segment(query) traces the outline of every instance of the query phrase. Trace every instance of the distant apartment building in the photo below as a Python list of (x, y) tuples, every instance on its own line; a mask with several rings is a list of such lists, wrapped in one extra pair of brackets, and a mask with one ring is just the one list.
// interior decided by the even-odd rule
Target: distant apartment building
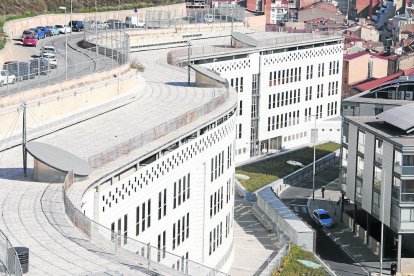
[(353, 206), (344, 211), (352, 217), (354, 224), (353, 231), (365, 231), (367, 235), (365, 240), (368, 244), (373, 239), (381, 243), (380, 226), (382, 221), (385, 225), (384, 240), (385, 255), (390, 258), (398, 260), (399, 267), (402, 272), (412, 271), (410, 264), (414, 257), (414, 111), (413, 90), (414, 80), (413, 76), (399, 79), (372, 90), (345, 100), (343, 104), (343, 113), (344, 117), (342, 145), (341, 149), (342, 157), (340, 185), (342, 193), (353, 201)]
[(342, 86), (343, 88), (342, 92), (344, 98), (352, 96), (352, 86), (371, 78), (381, 78), (387, 76), (388, 68), (388, 59), (379, 55), (373, 54), (366, 52), (358, 52), (353, 54), (347, 55), (344, 56), (343, 69), (343, 82)]
[(233, 45), (240, 47), (247, 44), (248, 47), (232, 51), (206, 59), (196, 61), (202, 65), (218, 73), (229, 81), (230, 85), (238, 92), (238, 112), (236, 120), (236, 132), (235, 155), (238, 162), (260, 155), (310, 144), (310, 132), (316, 118), (320, 136), (319, 142), (323, 139), (338, 141), (340, 136), (340, 120), (335, 120), (339, 115), (341, 104), (342, 58), (343, 48), (342, 38), (338, 36), (329, 36), (309, 34), (297, 34), (259, 33), (251, 35), (233, 33)]

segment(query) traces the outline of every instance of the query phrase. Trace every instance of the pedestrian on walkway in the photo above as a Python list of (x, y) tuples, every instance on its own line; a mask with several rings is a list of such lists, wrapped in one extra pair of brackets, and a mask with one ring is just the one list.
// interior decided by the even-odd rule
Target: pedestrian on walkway
[(391, 274), (393, 276), (395, 276), (397, 272), (397, 265), (395, 261), (391, 263), (391, 268), (390, 266)]
[(322, 196), (323, 200), (324, 198), (325, 186), (322, 186), (321, 190)]

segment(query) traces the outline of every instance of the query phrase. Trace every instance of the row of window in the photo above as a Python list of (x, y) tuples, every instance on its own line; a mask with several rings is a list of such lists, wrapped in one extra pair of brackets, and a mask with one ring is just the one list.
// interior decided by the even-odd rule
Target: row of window
[(337, 113), (337, 103), (336, 101), (334, 102), (328, 103), (327, 106), (328, 106), (327, 111), (327, 116), (329, 116), (336, 115)]
[[(222, 244), (223, 240), (223, 222), (220, 222), (216, 227), (215, 226), (211, 232), (210, 230), (209, 237), (209, 255), (212, 255), (219, 247)], [(225, 228), (224, 233), (226, 239), (230, 234), (230, 230), (232, 226), (233, 222), (231, 217), (231, 213), (230, 214), (226, 215), (225, 224)]]
[(175, 181), (173, 187), (174, 187), (173, 208), (174, 209), (179, 206), (183, 203), (188, 199), (190, 198), (190, 173), (188, 173), (187, 176), (184, 176), (177, 181)]
[(299, 110), (291, 112), (286, 112), (286, 113), (274, 116), (268, 117), (268, 131), (286, 127), (293, 125), (299, 124)]
[(243, 92), (244, 84), (243, 85), (244, 80), (243, 82), (243, 77), (236, 77), (238, 78), (234, 78), (230, 79), (230, 86), (232, 86), (236, 91), (237, 92)]
[(151, 226), (151, 199), (147, 199), (149, 200), (147, 202), (143, 202), (141, 206), (137, 206), (136, 209), (136, 236), (140, 235), (140, 231), (141, 229), (141, 233)]
[(286, 136), (283, 137), (284, 142), (288, 142), (298, 139), (300, 139), (307, 136), (307, 132), (305, 131), (303, 132), (302, 132)]
[(297, 68), (284, 69), (271, 72), (269, 72), (269, 87), (282, 84), (295, 82), (300, 81), (301, 81), (301, 67), (295, 67)]
[(291, 104), (295, 104), (300, 102), (300, 89), (295, 89), (293, 90), (288, 91), (272, 94), (271, 93), (268, 97), (268, 109), (273, 109), (277, 107), (283, 106)]
[(224, 203), (223, 196), (223, 187), (220, 187), (217, 191), (210, 195), (210, 218), (211, 218), (216, 215), (219, 211), (223, 209), (223, 201)]
[(224, 173), (224, 151), (222, 151), (222, 152), (215, 156), (216, 157), (211, 158), (211, 183), (219, 177)]
[(172, 248), (173, 250), (177, 247), (187, 239), (189, 238), (189, 213), (185, 215), (175, 223), (173, 223), (172, 234), (173, 232), (172, 241)]

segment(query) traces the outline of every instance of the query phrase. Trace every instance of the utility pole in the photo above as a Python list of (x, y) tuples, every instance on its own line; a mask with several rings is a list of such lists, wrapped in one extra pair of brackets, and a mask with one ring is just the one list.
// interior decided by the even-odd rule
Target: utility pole
[(188, 71), (188, 85), (190, 85), (191, 79), (190, 75), (190, 71), (191, 55), (191, 43), (192, 42), (188, 41), (188, 57), (187, 61)]
[(24, 103), (22, 104), (23, 112), (23, 129), (22, 133), (23, 133), (22, 137), (22, 141), (23, 159), (23, 166), (24, 176), (27, 177), (27, 151), (26, 147), (27, 141), (27, 135), (26, 116), (26, 103)]
[(315, 196), (315, 182), (316, 164), (316, 149), (317, 131), (316, 126), (317, 114), (315, 114), (314, 117), (315, 117), (314, 124), (314, 128), (312, 137), (313, 139), (313, 176), (312, 187), (313, 185), (312, 192), (312, 198), (314, 202)]

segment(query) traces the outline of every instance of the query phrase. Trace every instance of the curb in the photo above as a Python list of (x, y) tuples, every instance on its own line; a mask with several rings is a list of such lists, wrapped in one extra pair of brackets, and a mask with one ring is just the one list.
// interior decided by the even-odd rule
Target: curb
[[(368, 274), (366, 275), (370, 275), (370, 272), (365, 269), (353, 256), (344, 245), (340, 242), (339, 242), (337, 238), (333, 237), (333, 235), (323, 228), (321, 228), (324, 233), (336, 244), (338, 245), (345, 254), (359, 266), (360, 266), (362, 270), (363, 270)], [(312, 212), (310, 207), (312, 198), (313, 197), (309, 196), (307, 202), (307, 206), (308, 212), (311, 217), (312, 213)]]

